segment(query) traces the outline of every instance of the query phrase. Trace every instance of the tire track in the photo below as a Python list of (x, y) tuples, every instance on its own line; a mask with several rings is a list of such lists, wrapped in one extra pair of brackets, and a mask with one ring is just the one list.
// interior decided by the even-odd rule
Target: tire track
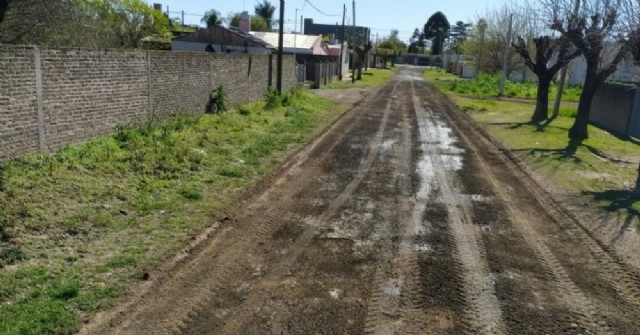
[[(512, 167), (513, 172), (527, 187), (535, 196), (536, 201), (548, 211), (550, 220), (564, 230), (571, 232), (581, 245), (585, 246), (589, 249), (590, 253), (603, 269), (599, 274), (607, 278), (609, 282), (613, 284), (624, 304), (640, 309), (640, 273), (616, 254), (612, 249), (587, 227), (572, 213), (557, 202), (552, 195), (541, 186), (528, 171), (527, 167), (522, 165), (518, 159), (506, 149), (501, 148), (500, 144), (496, 142), (481, 128), (467, 117), (462, 117), (467, 127), (477, 132), (481, 140), (488, 147), (502, 154), (496, 154), (505, 165)], [(450, 106), (450, 102), (446, 101), (446, 106), (455, 113), (455, 109)]]
[(433, 112), (422, 107), (413, 87), (412, 91), (414, 106), (418, 120), (420, 133), (423, 140), (424, 151), (429, 153), (429, 148), (424, 143), (440, 143), (441, 149), (449, 147), (449, 151), (437, 152), (426, 156), (424, 169), (431, 171), (438, 182), (438, 189), (440, 193), (440, 200), (447, 208), (449, 220), (451, 239), (456, 242), (454, 254), (461, 269), (463, 286), (462, 290), (466, 317), (468, 334), (507, 334), (502, 318), (500, 304), (495, 293), (494, 283), (489, 271), (483, 244), (481, 237), (470, 217), (471, 209), (468, 199), (457, 193), (452, 178), (452, 174), (445, 171), (456, 170), (456, 157), (461, 160), (461, 150), (451, 146), (455, 141), (450, 135), (451, 130), (445, 125), (437, 121)]
[[(518, 230), (535, 254), (540, 262), (555, 281), (556, 289), (566, 302), (574, 309), (578, 311), (578, 322), (584, 327), (600, 334), (613, 334), (606, 320), (593, 303), (579, 288), (572, 280), (562, 265), (551, 251), (537, 231), (528, 224), (527, 220), (517, 219), (527, 216), (515, 207), (511, 201), (507, 201), (510, 197), (497, 181), (503, 178), (495, 175), (494, 171), (488, 167), (488, 164), (476, 145), (466, 134), (448, 113), (441, 113), (448, 120), (450, 124), (457, 128), (457, 132), (468, 148), (472, 150), (474, 154), (478, 159), (479, 165), (486, 175), (491, 176), (489, 180), (497, 197), (502, 199), (506, 209), (513, 220), (514, 226)], [(465, 123), (469, 121), (465, 119)]]
[[(302, 234), (287, 247), (291, 252), (281, 255), (273, 266), (251, 286), (255, 291), (259, 291), (260, 283), (271, 283), (288, 276), (295, 263), (305, 249), (303, 246), (310, 243), (317, 233), (317, 229), (337, 214), (339, 209), (350, 199), (355, 191), (369, 173), (374, 161), (383, 138), (384, 132), (392, 108), (392, 100), (389, 96), (378, 130), (369, 146), (369, 150), (358, 166), (354, 177), (332, 201), (320, 215), (305, 222)], [(222, 334), (236, 334), (240, 333), (243, 323), (251, 319), (253, 311), (241, 306), (257, 306), (264, 297), (262, 294), (250, 294), (248, 299), (242, 301), (242, 305), (238, 305), (231, 313), (235, 314), (232, 321), (224, 325), (215, 333)], [(207, 302), (199, 305), (191, 319), (182, 329), (186, 332), (188, 327), (194, 324), (202, 324), (210, 314)], [(317, 159), (321, 162), (325, 156), (330, 155), (332, 150), (343, 140), (347, 132), (343, 132), (332, 144), (325, 148), (330, 151), (323, 151)], [(288, 205), (282, 206), (282, 208), (294, 208), (295, 201), (291, 198)], [(389, 94), (395, 96), (399, 83), (392, 88)], [(216, 291), (224, 292), (234, 288), (228, 286), (220, 288)], [(375, 100), (384, 99), (384, 95)], [(285, 317), (281, 314), (278, 318)], [(213, 291), (209, 295), (214, 296)]]
[[(226, 221), (207, 232), (205, 237), (199, 239), (201, 244), (193, 248), (187, 257), (180, 256), (173, 267), (165, 269), (170, 275), (162, 275), (149, 285), (129, 303), (123, 305), (114, 311), (99, 318), (93, 323), (81, 330), (80, 334), (176, 334), (182, 332), (193, 324), (193, 320), (198, 318), (218, 293), (232, 286), (228, 281), (239, 276), (246, 278), (254, 278), (251, 259), (259, 259), (262, 255), (251, 252), (270, 239), (272, 234), (290, 215), (289, 208), (293, 208), (290, 194), (278, 187), (286, 184), (290, 187), (292, 177), (300, 173), (300, 167), (312, 158), (310, 154), (329, 143), (332, 148), (340, 142), (345, 134), (356, 125), (363, 113), (358, 113), (359, 108), (367, 108), (368, 103), (360, 103), (288, 160), (280, 169), (280, 176), (273, 180), (269, 188), (265, 187), (242, 212), (247, 213), (236, 220)], [(369, 95), (376, 95), (380, 90), (376, 90)], [(269, 208), (275, 202), (279, 206)], [(374, 103), (379, 99), (374, 99), (370, 103)]]
[[(394, 173), (396, 188), (399, 198), (396, 202), (398, 210), (395, 217), (389, 217), (390, 212), (386, 212), (388, 217), (383, 218), (380, 229), (377, 233), (383, 238), (380, 245), (381, 255), (377, 261), (378, 265), (374, 274), (373, 289), (368, 304), (364, 334), (379, 335), (386, 335), (395, 334), (398, 323), (415, 322), (420, 321), (407, 313), (407, 307), (402, 306), (406, 301), (408, 291), (414, 293), (419, 286), (413, 278), (419, 271), (416, 256), (413, 251), (412, 242), (415, 232), (420, 229), (410, 219), (413, 206), (410, 199), (411, 193), (411, 127), (408, 121), (407, 111), (409, 107), (405, 99), (401, 99), (399, 108), (402, 112), (401, 138), (397, 145), (399, 150), (394, 151), (394, 161), (397, 169)], [(398, 226), (399, 248), (394, 248), (392, 222)]]

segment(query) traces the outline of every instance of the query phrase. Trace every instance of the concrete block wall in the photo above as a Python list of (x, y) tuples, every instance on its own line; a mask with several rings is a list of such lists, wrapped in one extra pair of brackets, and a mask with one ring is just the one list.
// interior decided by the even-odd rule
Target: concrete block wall
[[(179, 53), (148, 51), (88, 50), (80, 49), (50, 50), (19, 46), (0, 46), (0, 147), (0, 160), (38, 151), (54, 151), (68, 144), (83, 142), (114, 131), (117, 127), (141, 125), (151, 120), (158, 120), (176, 113), (204, 113), (211, 92), (219, 85), (224, 86), (230, 106), (253, 102), (264, 96), (270, 82), (275, 85), (276, 66), (275, 58), (264, 55), (189, 53)], [(284, 56), (283, 87), (288, 90), (296, 85), (295, 62), (293, 56)]]

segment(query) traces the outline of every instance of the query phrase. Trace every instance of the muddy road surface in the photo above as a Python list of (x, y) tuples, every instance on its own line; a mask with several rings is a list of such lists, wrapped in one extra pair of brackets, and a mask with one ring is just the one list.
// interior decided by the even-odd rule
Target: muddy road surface
[(636, 270), (622, 261), (584, 228), (579, 221), (560, 207), (429, 83), (422, 81), (420, 68), (402, 67), (391, 82), (372, 92), (343, 118), (296, 155), (268, 185), (237, 207), (234, 214), (211, 227), (202, 243), (166, 273), (159, 273), (125, 304), (97, 318), (80, 332), (86, 334), (378, 334), (640, 334), (640, 278)]

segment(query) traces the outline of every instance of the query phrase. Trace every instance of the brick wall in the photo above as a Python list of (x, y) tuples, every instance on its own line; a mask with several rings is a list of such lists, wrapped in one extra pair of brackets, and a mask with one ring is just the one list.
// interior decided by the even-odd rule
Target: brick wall
[(0, 157), (14, 155), (38, 150), (38, 127), (37, 110), (35, 60), (33, 48), (0, 48)]
[[(0, 46), (0, 155), (0, 159), (36, 152), (40, 147), (49, 151), (59, 149), (67, 144), (85, 141), (110, 132), (123, 125), (140, 125), (152, 119), (161, 119), (175, 113), (204, 113), (211, 91), (220, 85), (224, 86), (230, 106), (252, 102), (264, 96), (270, 81), (275, 85), (276, 58), (263, 55), (187, 53), (179, 53), (148, 51), (86, 50), (82, 49), (38, 50), (32, 47), (18, 47)], [(283, 85), (287, 89), (296, 85), (294, 56), (284, 56)], [(41, 79), (41, 89), (37, 84), (38, 74)]]

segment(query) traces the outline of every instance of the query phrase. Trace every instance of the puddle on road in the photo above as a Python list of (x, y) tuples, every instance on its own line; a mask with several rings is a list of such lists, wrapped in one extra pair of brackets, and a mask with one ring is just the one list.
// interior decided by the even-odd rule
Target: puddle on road
[(415, 249), (415, 251), (422, 252), (431, 252), (433, 249), (431, 245), (425, 242), (420, 243), (416, 244)]

